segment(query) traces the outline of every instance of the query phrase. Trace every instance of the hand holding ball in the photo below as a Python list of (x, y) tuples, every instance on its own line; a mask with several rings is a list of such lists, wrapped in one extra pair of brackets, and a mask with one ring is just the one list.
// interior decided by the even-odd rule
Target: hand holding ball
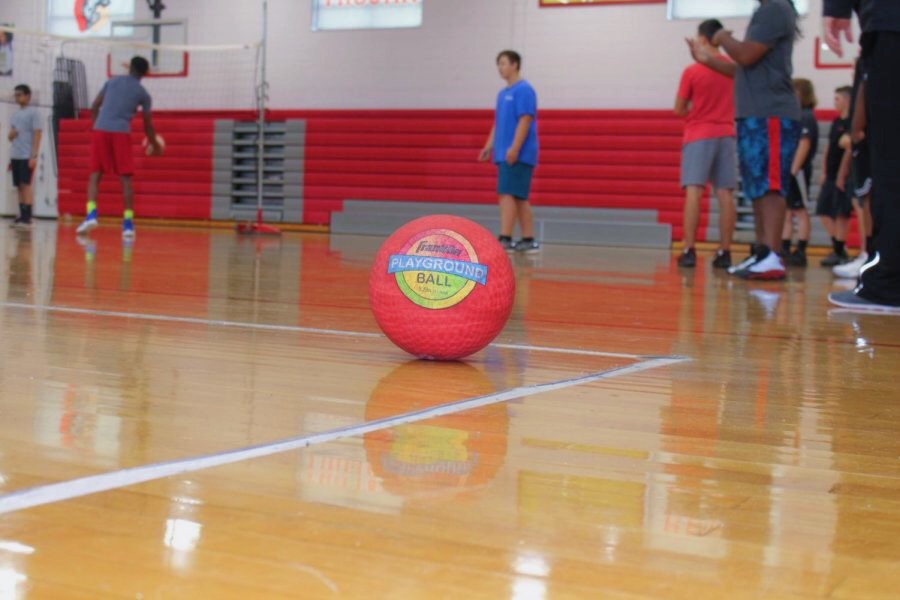
[(158, 133), (155, 137), (156, 144), (152, 144), (146, 136), (143, 140), (142, 143), (146, 156), (162, 156), (165, 149), (165, 141)]

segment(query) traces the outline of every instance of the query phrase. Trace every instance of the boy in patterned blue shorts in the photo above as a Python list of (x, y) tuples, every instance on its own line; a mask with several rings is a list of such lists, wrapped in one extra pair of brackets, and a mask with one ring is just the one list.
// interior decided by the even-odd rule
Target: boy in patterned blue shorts
[(714, 69), (735, 78), (735, 99), (739, 158), (743, 193), (753, 201), (756, 230), (755, 253), (728, 272), (748, 280), (781, 280), (785, 278), (785, 265), (775, 251), (780, 245), (786, 210), (785, 197), (789, 190), (792, 163), (801, 135), (801, 109), (794, 92), (792, 81), (792, 56), (794, 41), (798, 34), (796, 10), (791, 0), (760, 0), (761, 5), (751, 19), (744, 41), (737, 41), (729, 31), (723, 30), (714, 35), (713, 44), (724, 48), (735, 64), (707, 61), (705, 56), (695, 53), (695, 58)]

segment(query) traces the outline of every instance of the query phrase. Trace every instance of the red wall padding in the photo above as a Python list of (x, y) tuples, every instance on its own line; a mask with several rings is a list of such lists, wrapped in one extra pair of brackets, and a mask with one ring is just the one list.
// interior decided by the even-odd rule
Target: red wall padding
[[(211, 206), (212, 160), (214, 119), (209, 117), (177, 116), (160, 115), (154, 119), (155, 130), (166, 140), (166, 151), (164, 157), (145, 157), (141, 143), (144, 136), (141, 121), (136, 119), (132, 126), (132, 147), (136, 171), (134, 180), (135, 198), (135, 212), (138, 217), (149, 217), (183, 219), (209, 219)], [(59, 173), (59, 204), (60, 214), (84, 215), (89, 164), (91, 125), (89, 118), (61, 122), (58, 151)], [(108, 176), (102, 181), (98, 201), (100, 215), (121, 215), (123, 207), (118, 177)]]
[[(332, 211), (339, 210), (345, 199), (491, 204), (495, 202), (495, 167), (475, 161), (489, 131), (493, 114), (489, 111), (310, 111), (297, 113), (282, 113), (283, 117), (308, 119), (304, 195), (304, 219), (310, 223), (329, 224)], [(659, 211), (661, 221), (674, 224), (676, 236), (680, 236), (682, 196), (678, 183), (682, 122), (665, 111), (571, 111), (549, 110), (540, 113), (541, 164), (535, 174), (533, 204), (541, 206), (653, 209)]]
[[(495, 202), (495, 167), (475, 161), (491, 126), (492, 112), (481, 110), (321, 110), (317, 111), (271, 111), (269, 120), (307, 119), (304, 173), (304, 221), (308, 224), (330, 224), (332, 212), (342, 210), (345, 199), (490, 204)], [(657, 209), (660, 222), (672, 224), (675, 240), (682, 237), (682, 193), (678, 185), (682, 121), (667, 111), (544, 110), (540, 113), (541, 163), (535, 175), (533, 202), (539, 206)], [(138, 120), (132, 129), (137, 170), (135, 184), (138, 216), (209, 219), (213, 128), (215, 118), (253, 119), (252, 113), (236, 111), (226, 113), (181, 111), (158, 113), (154, 122), (168, 144), (165, 158), (144, 158), (140, 145), (143, 134)], [(83, 214), (89, 151), (89, 119), (64, 122), (60, 138), (60, 207), (62, 213)], [(117, 180), (110, 178), (101, 185), (101, 214), (119, 214), (121, 207)], [(701, 222), (701, 239), (709, 218), (705, 210)], [(834, 116), (823, 112), (820, 119)]]

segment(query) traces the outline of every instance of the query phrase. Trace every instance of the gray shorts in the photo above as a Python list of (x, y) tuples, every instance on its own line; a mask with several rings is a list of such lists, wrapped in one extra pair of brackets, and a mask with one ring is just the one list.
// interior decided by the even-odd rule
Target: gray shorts
[(682, 151), (681, 174), (681, 187), (698, 186), (705, 187), (707, 183), (711, 183), (715, 189), (727, 189), (734, 190), (737, 186), (737, 175), (738, 169), (736, 145), (735, 137), (722, 137), (695, 141), (684, 145)]

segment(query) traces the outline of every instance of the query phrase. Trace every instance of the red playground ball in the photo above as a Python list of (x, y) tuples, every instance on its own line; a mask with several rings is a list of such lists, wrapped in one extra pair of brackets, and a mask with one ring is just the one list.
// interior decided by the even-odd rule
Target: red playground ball
[(370, 303), (376, 321), (388, 338), (400, 348), (419, 358), (433, 360), (457, 360), (478, 352), (495, 339), (507, 322), (514, 302), (515, 280), (507, 253), (489, 231), (472, 221), (457, 216), (435, 215), (414, 220), (394, 232), (381, 247), (372, 266), (369, 282)]

